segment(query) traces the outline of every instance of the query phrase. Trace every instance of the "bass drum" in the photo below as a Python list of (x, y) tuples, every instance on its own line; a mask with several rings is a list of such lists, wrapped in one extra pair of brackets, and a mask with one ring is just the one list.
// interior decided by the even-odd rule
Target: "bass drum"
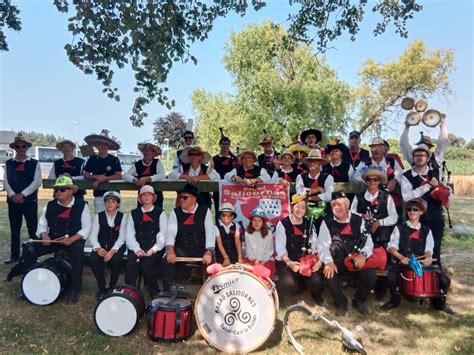
[(248, 353), (258, 348), (269, 338), (274, 326), (278, 304), (278, 299), (273, 282), (262, 279), (250, 272), (231, 268), (220, 272), (207, 280), (200, 290), (197, 297), (195, 307), (198, 329), (209, 344), (222, 351), (233, 353)]

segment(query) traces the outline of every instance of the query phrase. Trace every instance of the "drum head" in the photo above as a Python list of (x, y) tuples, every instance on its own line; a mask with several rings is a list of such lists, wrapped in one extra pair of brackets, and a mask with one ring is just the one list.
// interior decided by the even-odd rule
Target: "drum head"
[(406, 117), (406, 122), (411, 126), (418, 125), (421, 120), (421, 114), (417, 112), (409, 112)]
[[(180, 298), (176, 298), (172, 303), (173, 305), (178, 304), (181, 306), (181, 310), (192, 306), (192, 304), (188, 299)], [(158, 302), (161, 302), (164, 306), (164, 308), (166, 308), (166, 304), (170, 302), (171, 298), (172, 297), (158, 297), (160, 298), (156, 298), (151, 301), (151, 307), (155, 306)], [(175, 307), (173, 306), (169, 308), (172, 308), (174, 311)]]
[(275, 306), (272, 293), (259, 278), (248, 272), (244, 271), (226, 270), (207, 280), (199, 292), (195, 308), (197, 325), (204, 338), (213, 346), (222, 351), (229, 352), (250, 352), (260, 347), (268, 338), (273, 330), (275, 319)]
[(61, 283), (59, 278), (54, 271), (48, 268), (39, 266), (30, 270), (22, 279), (22, 290), (26, 298), (32, 303), (36, 305), (48, 305), (54, 302), (59, 297), (61, 290)]
[(409, 97), (406, 97), (402, 99), (401, 103), (401, 107), (406, 110), (411, 110), (414, 106), (414, 101), (413, 99)]
[(427, 101), (426, 101), (422, 99), (420, 100), (418, 100), (415, 104), (415, 110), (418, 112), (423, 112), (427, 109), (428, 105)]
[(424, 124), (429, 127), (433, 127), (437, 126), (440, 122), (441, 118), (441, 116), (440, 112), (436, 110), (431, 109), (426, 111), (423, 115), (422, 119)]
[(131, 332), (135, 326), (138, 320), (137, 312), (134, 304), (127, 298), (120, 295), (111, 295), (103, 299), (96, 307), (94, 314), (94, 320), (98, 329), (105, 334), (111, 336), (122, 336)]

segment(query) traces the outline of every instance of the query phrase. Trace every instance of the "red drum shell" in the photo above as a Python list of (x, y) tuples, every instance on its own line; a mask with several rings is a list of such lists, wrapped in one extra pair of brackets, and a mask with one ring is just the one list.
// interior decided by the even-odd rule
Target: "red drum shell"
[(440, 294), (439, 278), (440, 270), (438, 266), (434, 265), (428, 266), (423, 266), (423, 275), (419, 277), (410, 269), (406, 269), (401, 271), (401, 279), (402, 293), (405, 295), (423, 298), (437, 298)]
[[(188, 299), (176, 299), (169, 303), (172, 299), (168, 297), (161, 297), (152, 301), (149, 308), (148, 315), (148, 336), (155, 341), (178, 341), (187, 338), (192, 335), (192, 322), (194, 314), (192, 304)], [(179, 322), (177, 322), (177, 304), (179, 304), (180, 309)], [(178, 324), (179, 329), (176, 328)]]

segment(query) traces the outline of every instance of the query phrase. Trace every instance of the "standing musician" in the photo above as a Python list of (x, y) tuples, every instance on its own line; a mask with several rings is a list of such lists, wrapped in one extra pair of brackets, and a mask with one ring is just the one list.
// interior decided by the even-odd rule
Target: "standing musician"
[(243, 263), (244, 261), (242, 253), (242, 248), (239, 229), (233, 220), (236, 216), (234, 207), (230, 202), (225, 202), (219, 209), (219, 219), (216, 225), (215, 234), (216, 232), (216, 261), (224, 266), (237, 263)]
[[(143, 154), (143, 159), (140, 160), (131, 165), (130, 169), (123, 175), (123, 180), (127, 182), (132, 183), (137, 186), (141, 187), (148, 183), (150, 183), (166, 179), (166, 174), (161, 160), (157, 158), (161, 153), (160, 147), (150, 143), (142, 143), (138, 145), (138, 150)], [(163, 208), (163, 192), (155, 190), (157, 198), (154, 204), (161, 209)]]
[(179, 193), (179, 207), (176, 207), (170, 214), (168, 226), (168, 233), (166, 239), (166, 250), (164, 288), (166, 292), (175, 283), (176, 262), (176, 257), (202, 257), (204, 265), (211, 264), (215, 243), (215, 227), (211, 215), (210, 209), (204, 205), (198, 204), (197, 200), (199, 192), (196, 186), (188, 183), (184, 187)]
[(256, 155), (253, 151), (249, 150), (243, 150), (238, 157), (241, 165), (231, 171), (224, 176), (226, 180), (242, 184), (249, 187), (253, 186), (257, 183), (266, 182), (270, 182), (271, 178), (265, 168), (255, 165), (257, 161)]
[(156, 298), (160, 291), (157, 281), (157, 268), (161, 267), (161, 260), (164, 252), (165, 240), (167, 232), (167, 217), (165, 212), (154, 204), (157, 197), (153, 188), (149, 185), (143, 185), (139, 191), (138, 200), (140, 207), (132, 210), (128, 219), (126, 229), (126, 245), (128, 249), (127, 258), (127, 263), (125, 277), (125, 283), (136, 287), (139, 273), (143, 275), (149, 293), (152, 298)]
[(280, 154), (279, 159), (280, 165), (280, 169), (277, 169), (273, 175), (272, 181), (278, 182), (284, 186), (288, 187), (290, 183), (295, 183), (298, 176), (301, 172), (293, 168), (293, 163), (295, 159), (294, 155), (287, 149)]
[(8, 216), (9, 220), (11, 237), (10, 258), (3, 263), (8, 264), (12, 264), (18, 262), (20, 255), (20, 239), (23, 216), (25, 217), (28, 233), (31, 239), (36, 239), (35, 233), (38, 219), (37, 215), (38, 203), (38, 190), (41, 185), (41, 170), (38, 161), (27, 156), (27, 150), (33, 145), (19, 133), (9, 147), (15, 150), (15, 157), (7, 160), (5, 166), (4, 185), (7, 195)]
[(307, 166), (304, 164), (304, 160), (308, 155), (310, 151), (310, 149), (304, 145), (300, 144), (293, 144), (287, 149), (294, 155), (295, 159), (295, 160), (293, 164), (293, 168), (301, 173), (307, 172), (308, 170)]
[(322, 172), (328, 174), (332, 176), (335, 182), (349, 182), (354, 172), (353, 166), (348, 162), (342, 160), (342, 154), (347, 148), (343, 143), (339, 143), (335, 141), (332, 141), (326, 145), (325, 150), (327, 156), (329, 156), (329, 162), (321, 167)]
[[(71, 178), (67, 176), (59, 176), (53, 185), (55, 198), (47, 203), (44, 207), (38, 225), (37, 236), (44, 241), (41, 243), (28, 243), (23, 250), (23, 263), (20, 268), (23, 273), (27, 271), (36, 261), (39, 256), (57, 252), (60, 250), (67, 252), (71, 258), (72, 271), (71, 278), (71, 286), (67, 298), (66, 304), (75, 304), (79, 299), (82, 286), (82, 276), (84, 260), (84, 244), (91, 231), (91, 222), (90, 211), (88, 205), (84, 200), (76, 199), (73, 195), (77, 190), (77, 186), (73, 182)], [(62, 237), (59, 243), (50, 243), (49, 240), (55, 240)]]
[(273, 137), (264, 130), (263, 129), (262, 138), (259, 144), (263, 148), (264, 152), (257, 157), (258, 165), (266, 170), (271, 177), (275, 171), (275, 165), (278, 160), (278, 153), (274, 151), (273, 144)]
[(311, 129), (313, 128), (302, 131), (300, 135), (300, 141), (304, 144), (310, 149), (318, 149), (317, 144), (317, 143), (321, 141), (323, 135), (322, 135), (321, 131), (314, 129)]
[(348, 144), (348, 148), (343, 151), (342, 161), (347, 161), (355, 168), (357, 167), (361, 160), (364, 160), (370, 157), (369, 151), (365, 149), (360, 147), (360, 143), (361, 141), (359, 132), (355, 130), (349, 133)]
[(98, 155), (93, 155), (89, 157), (84, 168), (84, 175), (85, 179), (93, 181), (94, 194), (94, 202), (96, 213), (100, 212), (105, 210), (105, 206), (103, 196), (107, 190), (101, 190), (99, 186), (102, 182), (106, 182), (112, 180), (118, 180), (122, 178), (122, 169), (119, 159), (115, 156), (109, 154), (109, 150), (120, 150), (120, 145), (108, 136), (107, 132), (103, 132), (101, 135), (93, 134), (87, 136), (83, 139), (90, 145), (92, 145), (98, 149)]
[[(369, 312), (365, 305), (368, 296), (376, 283), (376, 274), (375, 269), (369, 268), (364, 269), (364, 265), (368, 257), (372, 256), (373, 244), (372, 239), (364, 237), (364, 231), (365, 227), (361, 217), (350, 212), (349, 207), (349, 201), (344, 192), (333, 192), (331, 201), (332, 215), (325, 216), (321, 225), (317, 241), (318, 253), (322, 262), (325, 264), (323, 271), (325, 281), (335, 302), (336, 308), (336, 315), (341, 316), (345, 315), (347, 311), (347, 299), (342, 292), (340, 276), (347, 273), (355, 274), (358, 279), (358, 283), (357, 290), (352, 301), (352, 306), (360, 313), (367, 316)], [(344, 263), (344, 259), (350, 254), (354, 252), (356, 248), (361, 248), (357, 256), (353, 259), (355, 268), (358, 271), (349, 272)]]
[[(55, 179), (59, 176), (64, 175), (68, 175), (74, 180), (84, 180), (83, 171), (85, 163), (85, 160), (81, 158), (75, 156), (76, 144), (70, 140), (65, 139), (65, 140), (60, 141), (56, 144), (56, 148), (63, 153), (63, 158), (56, 160), (53, 165), (49, 174), (48, 179)], [(75, 198), (84, 199), (84, 195), (86, 194), (86, 190), (78, 190), (74, 195)]]
[[(168, 176), (169, 180), (185, 180), (190, 184), (195, 185), (202, 180), (214, 180), (216, 181), (220, 179), (219, 175), (213, 168), (209, 168), (206, 164), (211, 160), (211, 156), (199, 146), (192, 146), (184, 149), (181, 155), (181, 161), (184, 163), (174, 170)], [(209, 192), (200, 192), (198, 198), (199, 203), (208, 207), (211, 208), (211, 198)]]
[(173, 165), (173, 169), (177, 169), (179, 166), (183, 164), (182, 160), (181, 159), (181, 155), (184, 149), (193, 145), (194, 143), (194, 134), (191, 130), (186, 130), (183, 134), (183, 141), (184, 145), (183, 149), (181, 149), (177, 150), (175, 155), (174, 158)]
[[(398, 224), (393, 231), (388, 247), (388, 251), (393, 257), (393, 261), (389, 267), (387, 278), (391, 294), (391, 300), (380, 307), (384, 310), (387, 310), (398, 307), (401, 301), (400, 292), (400, 269), (408, 267), (409, 262), (409, 257), (412, 253), (417, 257), (424, 257), (420, 260), (423, 265), (431, 265), (433, 261), (432, 257), (433, 253), (434, 242), (433, 235), (429, 227), (420, 222), (420, 217), (427, 212), (428, 205), (424, 199), (420, 198), (416, 198), (406, 202), (407, 221)], [(432, 305), (434, 309), (442, 310), (450, 314), (456, 313), (446, 304), (446, 295), (449, 289), (451, 281), (447, 274), (440, 272), (439, 279), (441, 293), (440, 297), (433, 299)]]
[(322, 157), (321, 152), (317, 149), (312, 149), (304, 160), (308, 167), (309, 171), (298, 176), (296, 180), (296, 192), (301, 195), (308, 196), (309, 201), (317, 202), (322, 201), (327, 202), (331, 200), (331, 195), (334, 188), (334, 180), (332, 176), (321, 171), (321, 166), (328, 162), (326, 159)]
[[(119, 209), (120, 207), (121, 197), (119, 193), (115, 191), (108, 191), (103, 196), (105, 204), (105, 211), (96, 214), (92, 226), (92, 230), (89, 237), (92, 245), (92, 252), (90, 258), (91, 266), (97, 282), (98, 290), (96, 297), (98, 301), (107, 293), (108, 289), (115, 287), (119, 278), (125, 249), (126, 217)], [(105, 267), (107, 263), (111, 270), (110, 277), (109, 288), (106, 287)]]
[(276, 265), (279, 277), (277, 284), (277, 288), (280, 297), (289, 293), (294, 294), (299, 292), (306, 286), (315, 302), (319, 305), (323, 304), (323, 299), (321, 293), (323, 287), (322, 282), (322, 278), (317, 276), (318, 271), (322, 265), (320, 261), (316, 262), (311, 268), (308, 273), (304, 273), (302, 269), (302, 257), (312, 252), (316, 252), (316, 231), (312, 227), (309, 219), (305, 218), (306, 212), (306, 203), (303, 195), (296, 194), (292, 196), (291, 207), (291, 214), (287, 217), (279, 221), (276, 227), (275, 236)]
[(442, 204), (432, 196), (431, 192), (441, 183), (436, 176), (435, 171), (429, 168), (428, 164), (430, 153), (429, 149), (426, 145), (422, 144), (415, 147), (413, 151), (413, 165), (412, 169), (408, 170), (402, 175), (401, 182), (401, 189), (403, 200), (406, 201), (421, 197), (427, 202), (427, 211), (421, 218), (421, 222), (427, 226), (431, 231), (433, 235), (434, 241), (433, 257), (438, 260), (437, 262), (441, 267), (440, 252), (444, 229), (444, 222)]
[[(370, 229), (369, 231), (375, 248), (381, 247), (385, 250), (394, 226), (397, 222), (398, 216), (394, 202), (389, 193), (380, 187), (387, 182), (387, 177), (383, 172), (377, 169), (369, 169), (361, 175), (367, 185), (367, 189), (356, 194), (352, 202), (351, 208), (351, 212), (360, 216), (365, 220)], [(385, 297), (386, 289), (386, 282), (385, 278), (378, 278), (375, 287), (375, 294), (376, 300), (381, 300)]]

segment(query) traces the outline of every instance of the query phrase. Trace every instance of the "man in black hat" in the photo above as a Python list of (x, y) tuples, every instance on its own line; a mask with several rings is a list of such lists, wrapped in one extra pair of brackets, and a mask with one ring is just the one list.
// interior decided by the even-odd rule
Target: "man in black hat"
[(309, 129), (302, 131), (300, 137), (301, 142), (311, 149), (317, 149), (317, 143), (321, 141), (322, 137), (322, 135), (321, 131), (314, 129)]
[(211, 215), (210, 209), (206, 206), (197, 203), (199, 192), (196, 186), (187, 183), (179, 193), (179, 206), (174, 209), (169, 216), (168, 227), (168, 232), (166, 240), (166, 257), (164, 260), (165, 275), (164, 282), (164, 287), (165, 291), (170, 289), (175, 280), (176, 262), (176, 257), (203, 257), (203, 265), (211, 263), (213, 253), (215, 246), (215, 229)]
[(274, 165), (278, 164), (278, 153), (274, 151), (273, 142), (273, 137), (264, 130), (262, 136), (262, 138), (259, 144), (264, 150), (262, 154), (258, 155), (257, 159), (258, 165), (262, 167), (267, 171), (270, 176), (272, 176), (277, 168), (279, 168)]
[(6, 161), (4, 177), (4, 187), (7, 193), (8, 216), (10, 225), (11, 239), (11, 244), (10, 259), (6, 260), (4, 264), (10, 264), (15, 263), (19, 260), (20, 254), (20, 237), (23, 215), (25, 218), (30, 239), (36, 239), (35, 233), (38, 221), (37, 213), (38, 203), (37, 192), (41, 184), (41, 170), (38, 161), (27, 156), (27, 150), (33, 145), (21, 135), (17, 135), (14, 140), (9, 146), (16, 151), (15, 157)]
[(195, 139), (193, 131), (187, 130), (183, 133), (183, 139), (184, 147), (181, 149), (177, 150), (175, 155), (174, 158), (173, 165), (173, 169), (176, 169), (180, 166), (184, 164), (180, 157), (185, 148), (190, 147), (194, 144), (194, 139)]
[(348, 162), (342, 160), (342, 155), (344, 150), (347, 150), (347, 148), (343, 143), (332, 141), (326, 145), (325, 150), (327, 156), (329, 156), (329, 162), (321, 167), (322, 172), (330, 175), (334, 177), (334, 182), (349, 182), (354, 172), (353, 166)]
[(353, 168), (357, 167), (360, 161), (366, 159), (370, 157), (369, 151), (360, 147), (360, 141), (361, 141), (359, 132), (355, 130), (349, 133), (348, 148), (343, 151), (342, 161), (348, 161), (353, 167)]
[(341, 316), (346, 314), (348, 301), (342, 292), (340, 276), (350, 271), (347, 268), (344, 263), (344, 259), (351, 253), (355, 252), (355, 246), (361, 246), (359, 254), (353, 260), (354, 266), (357, 271), (349, 272), (357, 276), (358, 282), (357, 290), (352, 301), (352, 306), (360, 313), (367, 316), (369, 312), (365, 305), (368, 296), (374, 287), (376, 280), (376, 274), (375, 269), (368, 268), (364, 270), (364, 265), (368, 257), (371, 256), (373, 248), (372, 238), (364, 236), (364, 224), (361, 217), (350, 212), (349, 207), (350, 202), (343, 191), (333, 193), (331, 202), (332, 214), (325, 216), (321, 225), (317, 241), (318, 254), (321, 260), (325, 265), (323, 271), (325, 281), (335, 302), (336, 308), (336, 315)]

